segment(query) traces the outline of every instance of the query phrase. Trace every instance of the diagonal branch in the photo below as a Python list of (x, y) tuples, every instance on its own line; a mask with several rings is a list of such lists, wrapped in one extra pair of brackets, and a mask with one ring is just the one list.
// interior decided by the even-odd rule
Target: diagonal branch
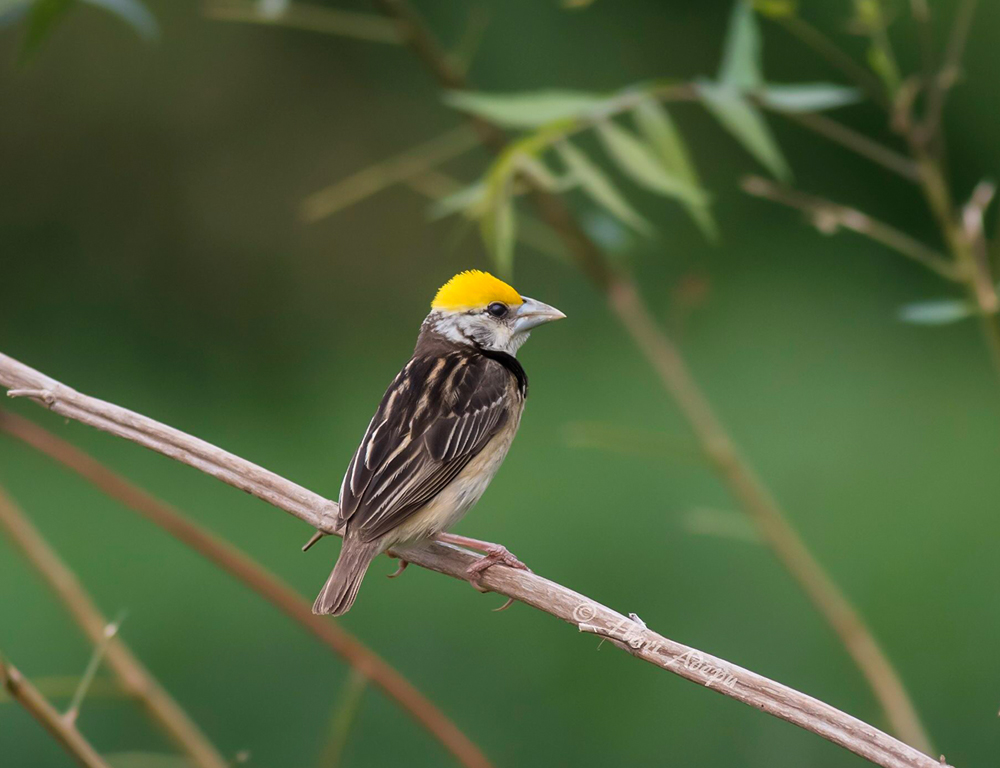
[[(616, 274), (605, 255), (580, 226), (562, 199), (536, 187), (532, 196), (541, 218), (561, 237), (579, 269), (604, 293), (610, 308), (645, 357), (684, 416), (720, 479), (759, 529), (766, 543), (837, 635), (870, 686), (895, 731), (909, 743), (929, 753), (933, 747), (899, 675), (863, 619), (797, 533), (768, 487), (761, 481), (751, 463), (742, 455), (701, 389), (674, 342), (656, 322), (632, 276)], [(376, 6), (402, 26), (410, 50), (424, 63), (440, 86), (450, 89), (468, 89), (467, 79), (454, 69), (429, 28), (406, 0), (374, 0)], [(478, 117), (470, 120), (486, 147), (501, 154), (508, 145), (503, 131)]]
[(206, 768), (229, 768), (229, 763), (216, 749), (190, 717), (160, 684), (119, 637), (107, 638), (104, 632), (109, 623), (101, 613), (74, 573), (44, 539), (4, 490), (0, 487), (0, 526), (45, 580), (92, 643), (96, 644), (106, 642), (105, 655), (107, 665), (120, 681), (125, 691), (139, 700), (156, 723), (191, 760), (192, 764)]
[[(941, 768), (940, 762), (875, 728), (820, 701), (729, 662), (668, 639), (646, 628), (643, 624), (563, 586), (532, 573), (497, 566), (484, 572), (483, 583), (489, 590), (521, 601), (587, 632), (599, 634), (633, 656), (814, 733), (884, 768)], [(254, 495), (320, 529), (335, 533), (331, 522), (336, 504), (237, 456), (132, 411), (86, 396), (0, 353), (0, 385), (9, 389), (8, 395), (26, 397), (60, 415), (129, 439), (203, 471)], [(402, 550), (408, 562), (465, 581), (467, 569), (479, 556), (448, 545), (434, 543)]]
[(0, 409), (0, 431), (20, 440), (74, 472), (106, 494), (159, 527), (243, 583), (309, 632), (348, 662), (355, 670), (374, 683), (442, 744), (466, 768), (490, 768), (491, 764), (478, 747), (442, 712), (401, 674), (337, 623), (312, 614), (311, 605), (291, 587), (239, 549), (190, 520), (179, 511), (123, 478), (84, 452), (27, 419)]
[(5, 691), (43, 726), (77, 763), (85, 768), (110, 768), (89, 742), (74, 725), (65, 720), (46, 698), (21, 674), (19, 670), (7, 662), (0, 655), (0, 687)]
[(859, 210), (791, 189), (758, 176), (747, 176), (742, 182), (742, 188), (748, 194), (802, 211), (816, 228), (825, 234), (831, 234), (841, 227), (865, 236), (917, 262), (948, 280), (961, 281), (962, 276), (955, 264), (942, 254), (928, 247), (909, 235), (873, 218)]

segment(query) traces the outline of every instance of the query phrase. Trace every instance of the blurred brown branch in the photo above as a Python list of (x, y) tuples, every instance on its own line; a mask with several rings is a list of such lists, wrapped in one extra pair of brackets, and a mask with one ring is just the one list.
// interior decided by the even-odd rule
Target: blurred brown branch
[[(616, 273), (599, 247), (584, 232), (562, 199), (537, 187), (531, 196), (542, 220), (561, 236), (578, 268), (603, 292), (610, 307), (654, 370), (688, 422), (715, 471), (746, 514), (756, 523), (765, 541), (835, 632), (867, 681), (893, 727), (904, 740), (930, 753), (931, 743), (901, 679), (865, 621), (801, 539), (774, 496), (736, 445), (689, 369), (674, 341), (657, 323), (631, 275)], [(401, 25), (407, 45), (444, 89), (470, 89), (465, 75), (451, 67), (447, 56), (428, 27), (407, 0), (373, 0), (377, 8)], [(474, 115), (469, 119), (486, 147), (497, 153), (503, 152), (508, 143), (504, 131)], [(683, 95), (686, 86), (677, 86)]]
[(280, 579), (233, 545), (211, 533), (189, 519), (179, 511), (123, 478), (84, 452), (27, 419), (0, 409), (0, 431), (22, 441), (77, 474), (107, 495), (156, 525), (243, 583), (313, 635), (381, 689), (432, 735), (462, 764), (470, 768), (490, 768), (491, 764), (481, 751), (452, 721), (395, 669), (338, 624), (313, 614), (310, 603)]
[[(884, 768), (940, 768), (941, 763), (869, 725), (811, 697), (742, 668), (651, 632), (640, 622), (533, 573), (496, 566), (484, 572), (483, 583), (490, 590), (525, 603), (575, 626), (581, 631), (599, 634), (633, 656), (812, 732)], [(86, 396), (0, 353), (0, 384), (9, 390), (8, 395), (27, 398), (66, 418), (74, 419), (138, 443), (252, 493), (323, 531), (336, 532), (331, 522), (337, 505), (241, 458), (184, 433), (126, 409)], [(479, 556), (450, 545), (434, 543), (400, 550), (407, 561), (464, 581), (469, 567)]]
[(74, 620), (94, 645), (106, 642), (105, 655), (107, 664), (119, 680), (127, 693), (141, 702), (153, 720), (196, 765), (202, 768), (229, 768), (229, 763), (218, 751), (184, 710), (157, 681), (119, 637), (106, 638), (105, 630), (110, 623), (101, 613), (74, 573), (60, 558), (4, 490), (0, 486), (0, 526), (55, 593)]
[(929, 248), (905, 233), (874, 219), (861, 211), (791, 189), (759, 176), (748, 176), (743, 179), (742, 187), (748, 194), (782, 204), (804, 212), (811, 223), (824, 234), (832, 234), (839, 228), (848, 229), (878, 242), (919, 263), (951, 281), (960, 281), (962, 278), (956, 266), (943, 255)]
[(50, 733), (53, 737), (77, 763), (85, 768), (110, 768), (88, 741), (71, 722), (67, 721), (29, 681), (13, 666), (0, 655), (0, 686)]

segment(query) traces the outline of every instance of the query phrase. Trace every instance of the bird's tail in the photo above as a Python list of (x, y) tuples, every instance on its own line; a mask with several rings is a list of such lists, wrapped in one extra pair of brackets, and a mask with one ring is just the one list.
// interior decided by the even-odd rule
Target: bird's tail
[(360, 585), (371, 562), (382, 550), (378, 542), (365, 542), (345, 537), (340, 554), (335, 566), (326, 583), (316, 599), (312, 610), (314, 614), (327, 614), (339, 616), (347, 612), (355, 601)]

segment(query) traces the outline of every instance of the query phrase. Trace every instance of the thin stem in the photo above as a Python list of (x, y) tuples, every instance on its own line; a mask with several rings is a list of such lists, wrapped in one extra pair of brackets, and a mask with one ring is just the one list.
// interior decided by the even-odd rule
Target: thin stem
[[(0, 431), (25, 443), (77, 474), (107, 495), (162, 529), (244, 584), (301, 626), (366, 676), (444, 746), (466, 768), (490, 768), (491, 764), (475, 744), (441, 711), (395, 669), (338, 624), (312, 614), (311, 605), (288, 585), (236, 547), (206, 530), (169, 505), (129, 482), (72, 445), (25, 418), (0, 409)], [(252, 475), (254, 483), (272, 484), (278, 478), (257, 467), (248, 473), (242, 468), (239, 473)], [(186, 457), (173, 456), (184, 463), (201, 466), (203, 460), (193, 461), (185, 444)], [(303, 508), (289, 503), (287, 494), (285, 503), (270, 502), (285, 510)], [(325, 503), (319, 495), (309, 494), (315, 499), (313, 509), (325, 509)], [(153, 448), (172, 456), (179, 449)], [(261, 492), (255, 495), (279, 497)], [(321, 513), (317, 522), (321, 525), (324, 517)], [(302, 496), (310, 493), (301, 488)]]
[(307, 197), (301, 208), (301, 216), (304, 221), (314, 223), (364, 199), (396, 183), (408, 181), (425, 173), (438, 165), (461, 155), (478, 145), (479, 141), (476, 135), (465, 123), (432, 139), (395, 156), (380, 161)]
[(963, 275), (946, 256), (931, 249), (907, 234), (877, 220), (858, 210), (790, 189), (761, 177), (751, 176), (743, 179), (742, 188), (749, 194), (805, 212), (814, 226), (825, 234), (831, 234), (841, 227), (865, 236), (890, 248), (932, 270), (940, 276), (952, 281), (963, 281)]
[(917, 27), (917, 34), (919, 42), (921, 56), (922, 76), (925, 87), (929, 84), (933, 76), (935, 61), (934, 36), (930, 8), (927, 0), (910, 0), (911, 15)]
[(975, 247), (966, 232), (956, 210), (951, 191), (944, 174), (939, 156), (932, 156), (912, 131), (909, 135), (911, 150), (921, 169), (921, 187), (928, 205), (936, 219), (955, 262), (964, 275), (967, 292), (973, 305), (979, 309), (978, 315), (980, 327), (995, 372), (1000, 378), (1000, 315), (997, 311), (999, 303), (987, 258), (977, 258)]
[(65, 720), (40, 692), (20, 672), (0, 655), (0, 687), (5, 691), (47, 730), (50, 734), (77, 763), (85, 768), (110, 768), (89, 742), (76, 728), (73, 724)]
[(352, 730), (359, 714), (364, 693), (369, 683), (368, 678), (353, 667), (344, 685), (330, 722), (330, 737), (317, 762), (317, 768), (339, 768)]
[[(519, 601), (571, 624), (580, 631), (594, 633), (610, 639), (615, 646), (644, 661), (818, 735), (884, 768), (942, 768), (942, 762), (823, 702), (733, 664), (657, 634), (638, 621), (534, 573), (503, 567), (488, 568), (481, 577), (481, 584), (490, 591)], [(129, 410), (88, 397), (0, 353), (0, 384), (57, 414), (127, 438), (205, 472), (237, 488), (246, 489), (318, 529), (329, 529), (329, 515), (337, 511), (336, 505), (259, 466), (198, 439)], [(454, 546), (433, 542), (398, 550), (407, 562), (447, 575), (466, 583), (468, 570), (481, 557)], [(852, 645), (860, 646), (871, 637), (862, 626), (853, 626)], [(293, 487), (303, 492), (293, 499), (286, 494)], [(615, 298), (622, 298), (617, 284), (610, 293)], [(214, 467), (229, 467), (228, 474), (214, 472)], [(694, 387), (695, 402), (702, 396)], [(676, 369), (686, 375), (684, 366)], [(655, 338), (659, 331), (652, 325)]]
[(948, 40), (940, 69), (928, 84), (927, 105), (925, 118), (915, 138), (916, 142), (922, 146), (936, 145), (935, 155), (940, 155), (944, 145), (941, 120), (947, 96), (958, 78), (967, 41), (978, 4), (978, 0), (961, 0)]
[(208, 0), (203, 11), (206, 17), (214, 20), (276, 26), (348, 37), (370, 42), (398, 44), (402, 42), (398, 28), (381, 17), (314, 5), (293, 3), (276, 15), (262, 12), (260, 3), (249, 0)]
[(918, 164), (912, 159), (824, 115), (816, 113), (799, 113), (773, 109), (774, 112), (872, 161), (910, 181), (918, 182), (920, 178), (920, 170)]
[(881, 83), (870, 71), (858, 63), (820, 30), (796, 14), (790, 14), (776, 20), (790, 33), (815, 51), (829, 63), (859, 85), (878, 105), (887, 110), (892, 106)]
[[(732, 439), (716, 417), (667, 334), (651, 320), (652, 315), (631, 280), (614, 275), (603, 252), (586, 236), (562, 199), (538, 189), (531, 195), (543, 220), (561, 236), (581, 271), (606, 293), (609, 305), (650, 364), (655, 368), (709, 456), (719, 455), (713, 463), (718, 474), (749, 516), (771, 532), (765, 538), (823, 616), (840, 637), (872, 689), (896, 732), (905, 740), (930, 753), (930, 741), (897, 673), (854, 607), (846, 599), (788, 523), (769, 490), (756, 477), (749, 463), (737, 452)], [(408, 44), (443, 88), (468, 88), (467, 79), (451, 69), (433, 35), (406, 0), (375, 0), (375, 5), (406, 28)], [(478, 118), (473, 121), (485, 144), (495, 152), (503, 152), (507, 144), (504, 132)]]
[(74, 573), (62, 560), (1, 487), (0, 489), (0, 526), (55, 593), (77, 624), (95, 645), (106, 643), (106, 664), (121, 682), (124, 689), (142, 703), (153, 720), (195, 764), (204, 768), (229, 768), (229, 763), (216, 749), (184, 710), (161, 686), (119, 637), (107, 638), (105, 632), (110, 623), (100, 612)]
[(96, 644), (84, 673), (75, 691), (64, 716), (71, 722), (76, 722), (83, 703), (89, 692), (105, 655), (109, 641), (117, 635), (121, 622), (120, 618), (105, 627), (103, 639), (100, 643)]

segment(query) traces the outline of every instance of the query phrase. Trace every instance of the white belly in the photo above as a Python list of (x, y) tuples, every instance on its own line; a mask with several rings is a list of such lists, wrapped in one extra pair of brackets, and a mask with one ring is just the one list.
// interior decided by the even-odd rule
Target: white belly
[(478, 501), (492, 480), (506, 456), (518, 427), (521, 413), (517, 413), (508, 423), (459, 474), (455, 479), (424, 507), (386, 536), (388, 546), (431, 538), (447, 530), (461, 519)]

